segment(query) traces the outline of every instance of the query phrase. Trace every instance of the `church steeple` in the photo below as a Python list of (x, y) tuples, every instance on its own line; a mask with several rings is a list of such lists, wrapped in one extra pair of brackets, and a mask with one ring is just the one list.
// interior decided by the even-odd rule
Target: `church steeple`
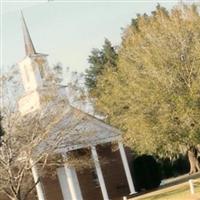
[(34, 92), (35, 91), (42, 88), (45, 81), (45, 79), (47, 72), (48, 67), (47, 56), (46, 54), (37, 53), (32, 42), (27, 26), (22, 12), (21, 11), (22, 27), (23, 32), (25, 47), (26, 52), (26, 56), (20, 63), (19, 61), (19, 66), (21, 74), (22, 82), (26, 93)]
[[(26, 54), (25, 58), (18, 63), (20, 71), (23, 87), (24, 85), (24, 92), (23, 96), (19, 99), (18, 103), (18, 107), (21, 114), (24, 115), (35, 111), (39, 109), (40, 109), (44, 102), (48, 100), (49, 96), (49, 89), (51, 88), (48, 81), (50, 77), (49, 74), (49, 70), (47, 58), (47, 54), (38, 53), (36, 52), (29, 33), (24, 17), (22, 12), (21, 11), (22, 21), (22, 26), (24, 38)], [(65, 91), (63, 92), (63, 88), (59, 88), (57, 94), (53, 95), (60, 96), (64, 96), (65, 100), (66, 98)]]
[(36, 53), (34, 46), (29, 33), (24, 17), (22, 12), (21, 10), (22, 23), (22, 27), (24, 39), (25, 47), (26, 56), (28, 56), (35, 55)]

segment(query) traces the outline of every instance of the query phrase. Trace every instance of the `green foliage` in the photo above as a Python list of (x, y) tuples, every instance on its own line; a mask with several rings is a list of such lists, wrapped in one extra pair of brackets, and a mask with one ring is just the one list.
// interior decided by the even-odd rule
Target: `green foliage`
[(103, 70), (107, 67), (114, 67), (116, 66), (117, 54), (115, 49), (112, 45), (110, 41), (107, 39), (106, 38), (102, 49), (93, 49), (90, 56), (89, 57), (88, 61), (90, 65), (89, 69), (86, 70), (85, 83), (90, 92), (91, 91), (96, 87), (97, 77), (102, 74)]
[(98, 98), (95, 101), (95, 108), (106, 116), (109, 123), (123, 130), (125, 142), (134, 150), (140, 153), (149, 153), (161, 156), (174, 156), (183, 151), (191, 145), (197, 145), (200, 141), (200, 39), (200, 17), (195, 6), (185, 6), (182, 8), (175, 7), (169, 14), (164, 8), (157, 6), (156, 11), (153, 12), (151, 16), (143, 15), (132, 21), (132, 24), (125, 30), (122, 43), (118, 53), (118, 63), (115, 69), (110, 68), (104, 69), (102, 75), (98, 77), (95, 93)]

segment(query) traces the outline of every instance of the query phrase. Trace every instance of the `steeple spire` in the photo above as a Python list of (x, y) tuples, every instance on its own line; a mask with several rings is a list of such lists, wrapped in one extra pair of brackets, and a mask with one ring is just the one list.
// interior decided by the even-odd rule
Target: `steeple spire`
[(38, 54), (36, 52), (30, 36), (25, 20), (23, 14), (21, 10), (22, 22), (22, 26), (24, 39), (25, 47), (25, 51), (27, 56)]

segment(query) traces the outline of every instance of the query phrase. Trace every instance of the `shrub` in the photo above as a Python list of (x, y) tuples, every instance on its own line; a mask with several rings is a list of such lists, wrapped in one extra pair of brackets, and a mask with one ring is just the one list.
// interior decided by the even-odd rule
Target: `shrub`
[(136, 191), (146, 190), (155, 188), (159, 186), (161, 182), (161, 173), (160, 166), (156, 161), (153, 156), (147, 155), (143, 155), (138, 157), (133, 161), (133, 165), (132, 169), (134, 178), (134, 182)]

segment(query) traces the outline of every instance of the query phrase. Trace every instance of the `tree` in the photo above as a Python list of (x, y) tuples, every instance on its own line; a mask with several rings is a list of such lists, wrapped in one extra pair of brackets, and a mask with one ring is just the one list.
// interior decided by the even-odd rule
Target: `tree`
[[(59, 121), (65, 116), (69, 108), (68, 100), (64, 94), (60, 93), (59, 86), (57, 86), (57, 77), (49, 72), (46, 78), (45, 85), (41, 94), (41, 108), (24, 116), (16, 110), (14, 95), (12, 99), (9, 99), (11, 94), (3, 93), (8, 95), (1, 96), (1, 100), (6, 103), (1, 105), (2, 123), (1, 122), (3, 133), (1, 130), (0, 163), (0, 193), (12, 200), (22, 200), (35, 199), (33, 193), (37, 184), (40, 182), (40, 178), (33, 181), (32, 177), (31, 170), (34, 165), (39, 165), (41, 171), (45, 172), (45, 167), (61, 165), (60, 159), (54, 159), (55, 156), (53, 152), (62, 141), (64, 137), (66, 138), (68, 133), (78, 124), (76, 123), (69, 123), (68, 130), (59, 129), (59, 134), (55, 135), (53, 140), (49, 139), (50, 135)], [(4, 76), (1, 88), (4, 92), (12, 89), (13, 80), (16, 80), (15, 74), (9, 73)], [(17, 80), (16, 82), (17, 86), (19, 83)]]
[[(4, 133), (0, 135), (2, 140), (0, 147), (0, 195), (2, 194), (12, 200), (22, 200), (35, 199), (34, 194), (36, 186), (40, 183), (42, 176), (48, 174), (48, 176), (53, 177), (56, 171), (55, 168), (59, 166), (63, 166), (66, 161), (68, 165), (76, 166), (78, 169), (91, 167), (93, 163), (88, 149), (73, 151), (68, 152), (67, 159), (62, 158), (61, 154), (55, 152), (57, 149), (64, 144), (64, 141), (70, 141), (70, 145), (77, 145), (77, 140), (81, 139), (83, 145), (86, 142), (80, 137), (85, 137), (87, 134), (91, 136), (95, 133), (80, 133), (78, 126), (83, 119), (83, 114), (78, 111), (75, 114), (75, 109), (70, 105), (67, 97), (66, 88), (60, 85), (62, 81), (62, 66), (58, 63), (53, 69), (56, 73), (56, 74), (49, 69), (43, 79), (44, 83), (43, 87), (39, 89), (40, 93), (40, 108), (26, 115), (22, 115), (18, 110), (16, 104), (16, 100), (22, 95), (22, 91), (16, 91), (16, 84), (19, 88), (21, 83), (18, 72), (15, 67), (1, 78), (1, 94), (7, 94), (1, 96), (1, 103), (2, 125), (2, 129)], [(33, 180), (31, 170), (36, 164), (39, 169), (39, 176), (38, 180)]]
[[(200, 17), (196, 7), (184, 5), (182, 8), (176, 7), (169, 13), (163, 8), (158, 5), (156, 10), (149, 16), (145, 15), (137, 17), (129, 27), (125, 30), (122, 43), (119, 49), (117, 66), (115, 70), (110, 68), (103, 71), (102, 75), (98, 77), (95, 92), (99, 95), (95, 102), (95, 108), (106, 116), (108, 122), (124, 131), (124, 140), (132, 149), (138, 153), (154, 154), (161, 157), (168, 157), (173, 158), (181, 152), (185, 152), (193, 147), (196, 148), (200, 141), (200, 64)], [(190, 159), (191, 172), (197, 171), (198, 167), (194, 169), (192, 162), (197, 162), (197, 155), (192, 150), (188, 156), (193, 155), (193, 159)]]
[(161, 171), (158, 161), (157, 163), (155, 159), (153, 156), (147, 155), (140, 155), (142, 156), (138, 156), (133, 162), (132, 167), (133, 165), (132, 172), (134, 175), (134, 183), (136, 191), (142, 191), (140, 190), (145, 189), (147, 190), (156, 188), (160, 185), (161, 181)]
[(108, 67), (114, 67), (116, 66), (117, 56), (116, 49), (112, 46), (111, 42), (107, 39), (106, 38), (102, 49), (93, 49), (90, 56), (89, 57), (88, 61), (90, 65), (89, 69), (86, 70), (85, 79), (85, 84), (87, 87), (89, 91), (92, 91), (94, 89), (95, 89), (98, 76), (102, 74), (103, 70)]
[[(2, 111), (3, 117), (2, 125), (5, 132), (4, 136), (2, 138), (2, 144), (0, 148), (0, 193), (4, 193), (9, 199), (14, 200), (22, 200), (35, 199), (31, 194), (34, 190), (36, 186), (40, 181), (40, 178), (34, 183), (31, 172), (32, 166), (38, 164), (42, 165), (41, 170), (48, 165), (54, 165), (58, 164), (54, 159), (47, 163), (46, 161), (60, 142), (61, 142), (65, 134), (60, 131), (59, 137), (52, 141), (46, 144), (47, 147), (44, 152), (39, 150), (38, 147), (41, 143), (47, 139), (49, 134), (65, 113), (66, 111), (63, 99), (58, 101), (53, 102), (49, 102), (39, 111), (23, 116), (19, 113), (8, 109)], [(55, 92), (52, 94), (56, 96)], [(47, 94), (50, 95), (50, 92)]]

